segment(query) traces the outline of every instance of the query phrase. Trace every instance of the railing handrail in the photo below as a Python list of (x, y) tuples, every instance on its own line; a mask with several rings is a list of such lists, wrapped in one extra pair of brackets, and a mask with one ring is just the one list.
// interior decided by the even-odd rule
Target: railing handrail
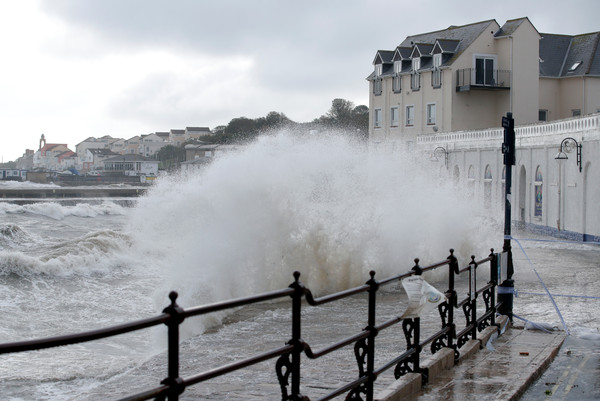
[[(347, 391), (371, 394), (367, 399), (372, 399), (373, 383), (380, 374), (395, 366), (396, 378), (410, 371), (421, 373), (425, 382), (428, 374), (419, 367), (420, 351), (430, 344), (432, 354), (444, 347), (454, 348), (456, 358), (462, 345), (470, 338), (475, 338), (478, 331), (483, 327), (495, 324), (496, 305), (495, 301), (496, 273), (494, 268), (490, 269), (490, 280), (480, 289), (470, 287), (476, 284), (477, 266), (489, 262), (493, 268), (497, 257), (492, 251), (489, 256), (476, 262), (473, 255), (467, 267), (460, 269), (451, 249), (449, 258), (425, 267), (419, 267), (419, 259), (414, 260), (415, 264), (409, 272), (386, 278), (380, 281), (375, 280), (375, 271), (370, 272), (371, 278), (366, 284), (314, 299), (311, 291), (299, 281), (300, 273), (294, 272), (295, 280), (289, 287), (256, 295), (183, 309), (176, 304), (177, 293), (170, 292), (171, 304), (159, 315), (107, 328), (56, 337), (0, 344), (0, 354), (29, 351), (90, 341), (148, 328), (161, 324), (167, 325), (169, 330), (168, 337), (169, 375), (158, 387), (121, 399), (121, 401), (134, 401), (151, 399), (162, 400), (178, 400), (179, 395), (189, 386), (277, 357), (277, 373), (284, 399), (309, 399), (300, 395), (300, 352), (310, 359), (316, 359), (353, 343), (359, 368), (359, 378), (344, 385), (319, 400), (328, 400)], [(275, 299), (284, 297), (292, 297), (292, 339), (284, 346), (186, 378), (179, 377), (179, 326), (185, 318)], [(421, 342), (420, 337), (420, 318), (404, 318), (399, 315), (376, 326), (375, 319), (376, 293), (381, 286), (393, 283), (413, 275), (417, 275), (446, 266), (449, 272), (447, 300), (438, 307), (442, 322), (442, 328)], [(361, 331), (316, 351), (300, 337), (300, 300), (303, 295), (310, 306), (317, 306), (366, 292), (369, 294), (368, 326)], [(377, 369), (374, 365), (375, 339), (378, 333), (402, 322), (408, 350)], [(454, 286), (454, 276), (469, 271), (469, 295), (459, 303)], [(457, 333), (453, 317), (455, 308), (463, 308), (467, 322), (466, 327)], [(476, 316), (476, 300), (481, 293), (486, 304), (486, 312), (480, 317)], [(292, 375), (291, 391), (293, 396), (286, 398), (289, 375)]]

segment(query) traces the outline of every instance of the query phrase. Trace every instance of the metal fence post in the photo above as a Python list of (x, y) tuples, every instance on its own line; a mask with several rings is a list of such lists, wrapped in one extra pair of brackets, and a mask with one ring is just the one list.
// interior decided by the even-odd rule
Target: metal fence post
[(476, 275), (477, 264), (475, 261), (475, 257), (473, 254), (471, 257), (471, 261), (469, 264), (469, 295), (471, 306), (471, 323), (473, 327), (471, 331), (471, 335), (474, 340), (477, 338), (477, 316), (476, 312), (477, 306), (477, 298)]
[(493, 311), (491, 319), (491, 324), (492, 326), (496, 324), (496, 310), (497, 312), (496, 305), (496, 286), (498, 285), (497, 254), (494, 253), (493, 247), (490, 251), (490, 258), (491, 256), (490, 265), (490, 282), (494, 287), (491, 292), (490, 296), (491, 300), (490, 304)]
[(375, 359), (375, 338), (378, 334), (375, 328), (376, 320), (376, 294), (379, 286), (377, 282), (374, 278), (376, 272), (372, 271), (370, 273), (371, 278), (367, 283), (370, 287), (368, 293), (369, 293), (368, 316), (368, 329), (370, 332), (368, 346), (367, 369), (367, 374), (370, 378), (366, 384), (367, 386), (367, 401), (373, 401), (373, 386), (375, 379), (374, 373)]
[(168, 401), (179, 401), (179, 396), (185, 389), (183, 379), (179, 377), (179, 326), (184, 320), (184, 310), (176, 304), (176, 300), (178, 296), (177, 292), (173, 291), (168, 295), (172, 303), (162, 311), (170, 315), (170, 319), (165, 323), (168, 327), (168, 377), (160, 383), (169, 386), (168, 397)]
[(456, 335), (456, 326), (454, 320), (454, 309), (457, 305), (457, 294), (455, 288), (455, 275), (459, 273), (459, 267), (457, 258), (454, 255), (454, 249), (450, 249), (450, 254), (447, 259), (449, 260), (449, 271), (448, 282), (449, 280), (448, 290), (446, 294), (448, 307), (447, 311), (448, 315), (448, 324), (452, 330), (448, 334), (448, 347), (453, 348), (455, 355), (455, 360), (457, 361), (459, 356), (456, 344), (454, 344), (454, 339)]
[(291, 371), (291, 389), (290, 400), (303, 400), (304, 398), (300, 392), (301, 368), (301, 354), (303, 351), (303, 346), (301, 343), (301, 301), (304, 294), (304, 285), (299, 281), (300, 273), (297, 271), (293, 273), (295, 281), (291, 286), (295, 291), (292, 296), (292, 337), (291, 344), (295, 346), (292, 352)]

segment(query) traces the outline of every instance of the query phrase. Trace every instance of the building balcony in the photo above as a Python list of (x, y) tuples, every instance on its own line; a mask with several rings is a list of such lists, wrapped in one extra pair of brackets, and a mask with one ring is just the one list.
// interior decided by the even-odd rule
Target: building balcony
[(473, 90), (510, 90), (510, 82), (511, 70), (483, 69), (467, 68), (465, 69), (461, 69), (456, 71), (457, 78), (456, 83), (456, 92), (463, 92)]

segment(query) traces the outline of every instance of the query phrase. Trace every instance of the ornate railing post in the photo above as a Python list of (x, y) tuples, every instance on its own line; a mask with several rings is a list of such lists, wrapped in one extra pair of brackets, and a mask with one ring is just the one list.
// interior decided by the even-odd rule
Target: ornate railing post
[(168, 401), (179, 401), (179, 396), (185, 389), (182, 378), (179, 377), (179, 325), (184, 321), (184, 310), (176, 304), (176, 300), (178, 296), (177, 292), (173, 291), (168, 295), (172, 303), (162, 311), (170, 315), (170, 319), (165, 323), (168, 328), (168, 377), (160, 383), (169, 386), (168, 397)]
[(458, 361), (459, 355), (458, 348), (454, 341), (456, 334), (456, 325), (454, 321), (454, 308), (457, 307), (458, 297), (455, 288), (455, 275), (459, 274), (459, 266), (457, 258), (454, 255), (454, 249), (449, 249), (450, 255), (446, 258), (449, 260), (448, 269), (448, 290), (446, 293), (447, 301), (439, 306), (440, 315), (443, 317), (446, 311), (446, 325), (450, 327), (450, 331), (447, 336), (447, 346), (453, 349), (455, 361)]
[[(287, 343), (294, 346), (291, 353), (292, 361), (289, 360), (289, 354), (282, 355), (276, 362), (276, 371), (282, 393), (282, 401), (292, 401), (309, 400), (300, 394), (300, 382), (301, 354), (304, 350), (301, 338), (301, 302), (305, 289), (304, 285), (299, 280), (300, 274), (297, 270), (293, 274), (295, 280), (289, 287), (295, 290), (292, 296), (292, 339)], [(288, 393), (289, 377), (291, 374), (291, 387), (289, 395)]]
[(469, 292), (470, 314), (471, 314), (470, 323), (473, 324), (473, 328), (471, 331), (471, 336), (474, 341), (477, 337), (477, 297), (476, 274), (477, 264), (475, 261), (475, 257), (473, 254), (471, 257), (471, 261), (469, 264)]
[[(356, 342), (354, 350), (358, 365), (359, 371), (359, 376), (368, 376), (370, 380), (360, 385), (351, 391), (345, 399), (351, 401), (358, 400), (362, 400), (361, 394), (366, 395), (367, 401), (373, 401), (373, 385), (376, 378), (374, 374), (375, 366), (375, 338), (378, 333), (375, 327), (376, 321), (376, 295), (379, 285), (374, 278), (376, 272), (370, 271), (371, 279), (365, 283), (370, 286), (369, 290), (368, 307), (368, 326), (364, 329), (369, 331), (369, 335), (366, 340), (362, 339)], [(366, 358), (366, 370), (365, 367), (365, 356)]]
[(491, 256), (490, 265), (490, 282), (493, 286), (490, 293), (490, 305), (491, 305), (490, 309), (493, 311), (490, 323), (492, 326), (496, 324), (495, 315), (496, 317), (496, 287), (498, 284), (498, 275), (497, 264), (498, 266), (497, 254), (494, 253), (493, 247), (490, 251), (490, 258)]

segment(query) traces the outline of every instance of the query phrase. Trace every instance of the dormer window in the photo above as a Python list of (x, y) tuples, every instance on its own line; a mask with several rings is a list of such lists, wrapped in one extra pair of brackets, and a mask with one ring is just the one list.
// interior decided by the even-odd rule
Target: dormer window
[(382, 64), (376, 64), (375, 67), (375, 73), (377, 77), (381, 76), (382, 74)]
[(412, 71), (416, 73), (420, 68), (420, 58), (418, 57), (412, 59)]
[(396, 75), (400, 74), (400, 73), (402, 69), (402, 61), (395, 61), (394, 64), (394, 72)]

